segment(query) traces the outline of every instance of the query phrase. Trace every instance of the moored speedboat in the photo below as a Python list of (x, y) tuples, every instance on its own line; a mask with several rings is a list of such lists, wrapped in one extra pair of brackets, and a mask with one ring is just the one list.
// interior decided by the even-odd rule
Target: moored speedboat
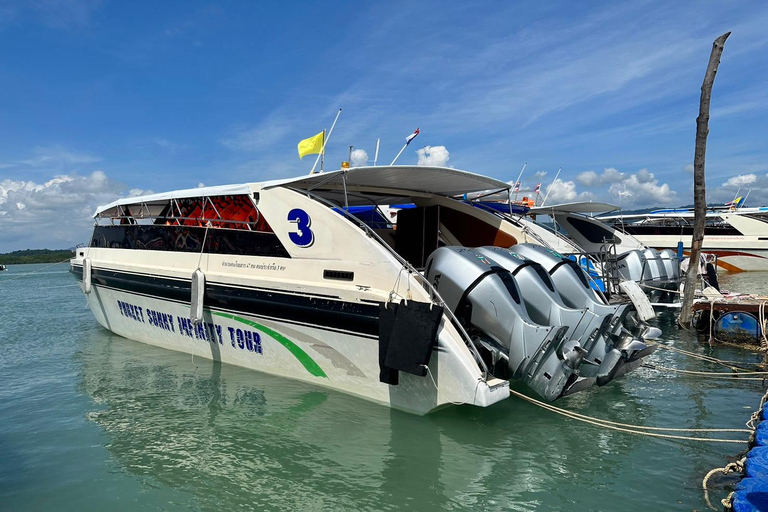
[[(701, 249), (707, 253), (717, 255), (717, 265), (726, 271), (761, 271), (768, 270), (768, 208), (764, 207), (730, 209), (723, 207), (708, 210), (706, 216), (705, 233)], [(694, 212), (690, 209), (663, 209), (644, 214), (612, 214), (601, 218), (620, 232), (633, 237), (649, 247), (660, 249), (675, 249), (681, 241), (687, 254), (690, 247), (693, 230)]]
[[(481, 325), (464, 322), (429, 270), (429, 262), (451, 246), (454, 254), (467, 247), (511, 247), (519, 241), (520, 231), (503, 219), (451, 198), (457, 194), (491, 188), (506, 189), (509, 185), (491, 178), (447, 168), (401, 166), (356, 168), (277, 181), (195, 189), (123, 199), (99, 208), (90, 247), (78, 249), (71, 264), (97, 320), (108, 329), (127, 338), (331, 388), (416, 413), (425, 413), (453, 402), (487, 406), (508, 397), (508, 377), (520, 378), (544, 398), (553, 399), (583, 388), (582, 367), (593, 366), (574, 326), (530, 323), (515, 291), (514, 274), (499, 264), (490, 269), (499, 280), (482, 283), (494, 289), (496, 304), (502, 305), (531, 327), (509, 330), (510, 317), (488, 310)], [(348, 211), (354, 206), (414, 203), (415, 207), (399, 212), (397, 226), (364, 223)], [(517, 362), (513, 372), (496, 375), (488, 363), (489, 349), (475, 337), (481, 331), (503, 346), (495, 352)], [(481, 281), (469, 280), (457, 268), (441, 273), (469, 294)]]

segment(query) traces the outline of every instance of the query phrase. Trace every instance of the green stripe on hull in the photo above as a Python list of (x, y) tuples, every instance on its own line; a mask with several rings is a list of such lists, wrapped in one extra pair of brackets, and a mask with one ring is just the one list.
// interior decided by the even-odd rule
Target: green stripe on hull
[(296, 344), (281, 334), (263, 325), (235, 315), (213, 311), (212, 314), (218, 316), (234, 320), (245, 324), (263, 331), (282, 345), (294, 355), (310, 374), (319, 377), (327, 378), (327, 376), (320, 366), (304, 351)]

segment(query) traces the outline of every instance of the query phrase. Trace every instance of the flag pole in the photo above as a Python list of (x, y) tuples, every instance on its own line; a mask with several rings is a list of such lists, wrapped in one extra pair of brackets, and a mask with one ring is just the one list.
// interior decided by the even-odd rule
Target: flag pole
[(408, 145), (408, 142), (406, 142), (391, 163), (390, 166), (394, 165), (397, 160), (402, 153)]
[[(322, 149), (320, 154), (321, 158), (320, 162), (321, 168), (320, 173), (324, 172), (324, 152)], [(323, 129), (323, 138), (324, 142), (326, 138), (326, 131), (327, 130)]]
[(410, 135), (405, 139), (406, 141), (404, 145), (389, 166), (393, 166), (405, 149), (412, 141), (415, 137), (419, 135), (420, 131), (420, 127), (416, 127), (418, 128)]
[(741, 205), (740, 205), (736, 208), (740, 210), (745, 203), (752, 190), (751, 188), (750, 188), (747, 193), (743, 200), (741, 201)]
[(380, 140), (380, 138), (377, 138), (375, 154), (374, 159), (373, 166), (376, 166), (379, 152)]
[(543, 207), (547, 199), (550, 192), (557, 180), (562, 169), (562, 167), (560, 167), (552, 183), (548, 189), (543, 201), (542, 202), (541, 206)]
[(518, 183), (519, 183), (525, 169), (527, 165), (527, 161), (523, 166), (516, 180), (514, 185), (517, 190), (515, 192), (515, 197), (514, 201), (516, 202), (517, 201), (517, 197), (519, 190)]
[(321, 151), (316, 160), (309, 174), (314, 174), (317, 165), (324, 153), (325, 148), (328, 140), (332, 134), (332, 132), (339, 117), (342, 110), (340, 107), (328, 134), (328, 138), (324, 137), (323, 145)]

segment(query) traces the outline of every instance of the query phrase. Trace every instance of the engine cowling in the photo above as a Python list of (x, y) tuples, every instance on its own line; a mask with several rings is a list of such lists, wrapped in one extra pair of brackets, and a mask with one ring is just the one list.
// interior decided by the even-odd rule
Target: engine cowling
[(579, 376), (586, 352), (576, 340), (567, 337), (568, 326), (536, 323), (530, 316), (514, 276), (498, 262), (474, 249), (448, 246), (437, 249), (429, 257), (426, 264), (426, 276), (443, 298), (447, 307), (451, 309), (470, 333), (478, 339), (494, 363), (503, 360), (510, 377), (521, 380), (546, 400), (553, 400), (565, 394), (590, 386), (595, 380)]
[[(605, 341), (605, 356), (597, 380), (598, 385), (602, 385), (619, 375), (625, 373), (640, 364), (640, 359), (653, 352), (654, 347), (647, 345), (642, 338), (658, 331), (646, 323), (638, 321), (634, 313), (634, 307), (631, 303), (609, 304), (590, 287), (587, 277), (577, 263), (547, 248), (533, 244), (518, 244), (509, 248), (516, 253), (540, 264), (549, 275), (563, 303), (572, 308), (586, 308), (602, 320), (600, 325), (605, 328), (601, 333)], [(611, 367), (609, 361), (613, 361), (615, 366)]]

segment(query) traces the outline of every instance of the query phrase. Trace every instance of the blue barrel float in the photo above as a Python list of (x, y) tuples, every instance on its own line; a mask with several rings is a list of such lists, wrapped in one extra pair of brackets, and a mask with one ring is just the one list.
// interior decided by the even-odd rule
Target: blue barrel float
[(744, 471), (745, 477), (737, 484), (731, 500), (731, 510), (738, 512), (751, 512), (768, 511), (768, 422), (765, 418), (766, 414), (764, 405), (760, 412), (759, 419), (761, 420), (756, 429), (750, 444), (750, 449), (747, 454)]
[(733, 312), (723, 313), (716, 321), (714, 327), (714, 334), (716, 338), (724, 341), (753, 343), (761, 337), (761, 329), (757, 318), (753, 315), (746, 312), (737, 311)]

